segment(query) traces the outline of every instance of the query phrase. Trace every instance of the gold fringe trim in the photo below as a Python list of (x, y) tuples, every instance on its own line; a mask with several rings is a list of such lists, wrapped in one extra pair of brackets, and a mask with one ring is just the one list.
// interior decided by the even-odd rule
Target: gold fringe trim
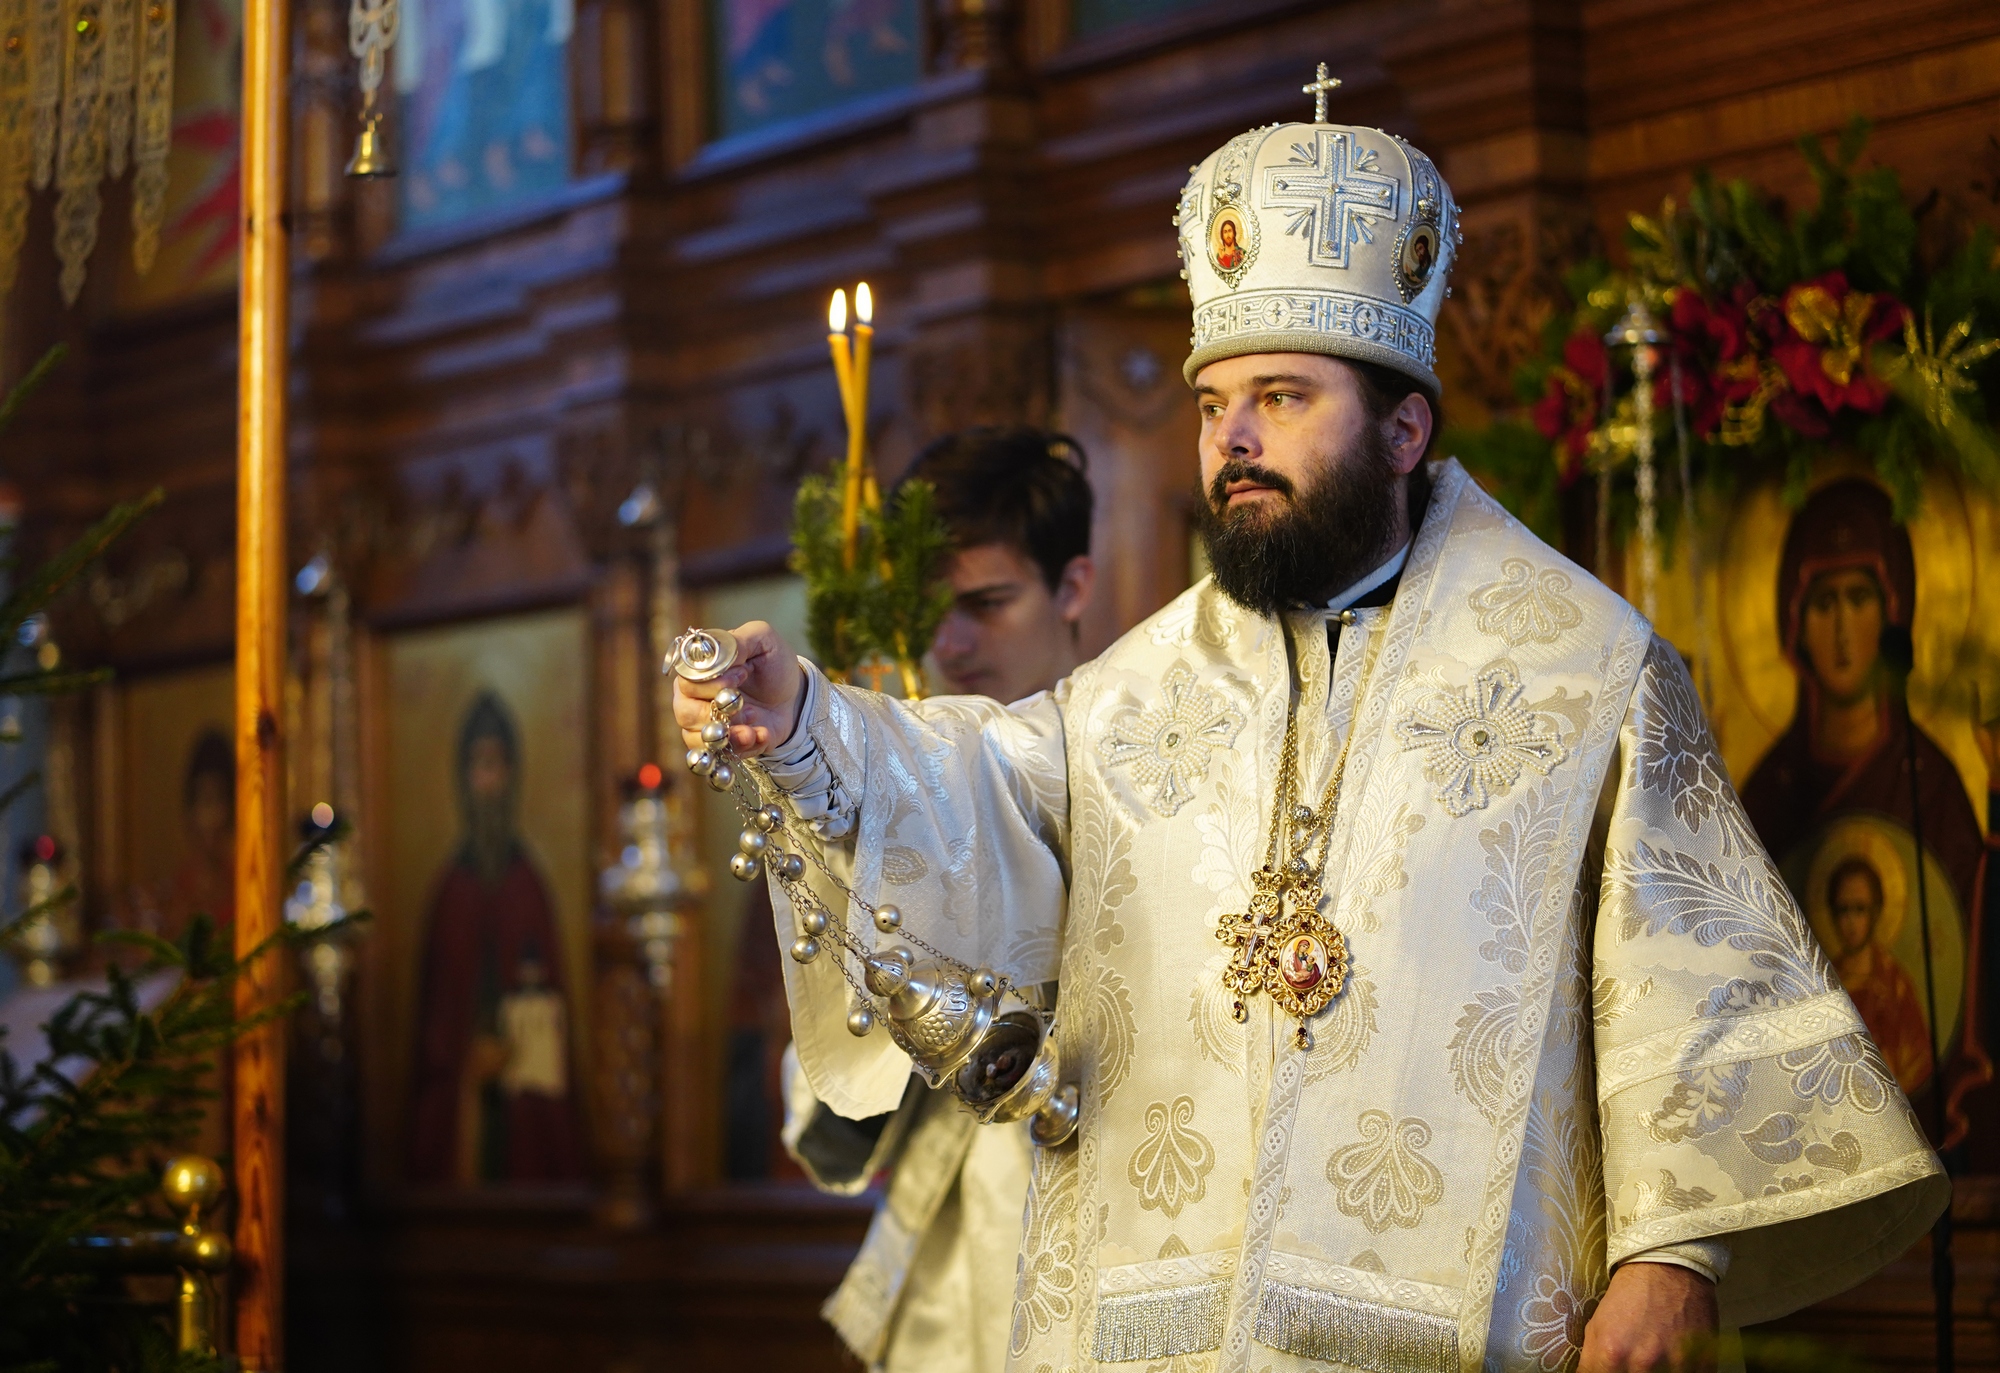
[(1163, 1359), (1217, 1349), (1222, 1341), (1228, 1280), (1120, 1295), (1098, 1297), (1093, 1357), (1100, 1363)]
[(0, 295), (11, 287), (17, 275), (20, 251), (25, 240), (29, 203), (27, 184), (32, 167), (33, 112), (31, 107), (30, 10), (28, 0), (0, 0)]
[(61, 265), (59, 283), (66, 304), (75, 304), (84, 283), (88, 258), (96, 244), (107, 149), (107, 106), (105, 85), (107, 52), (105, 16), (99, 0), (67, 0), (65, 20), (64, 106), (57, 167), (59, 194), (55, 219), (55, 249)]
[(131, 146), (134, 104), (132, 87), (135, 73), (136, 7), (144, 0), (104, 0), (100, 7), (100, 19), (105, 29), (105, 106), (108, 173), (114, 178), (124, 175)]
[(1444, 1317), (1379, 1304), (1312, 1288), (1267, 1281), (1261, 1296), (1256, 1331), (1257, 1342), (1273, 1349), (1317, 1362), (1333, 1362), (1377, 1373), (1456, 1373), (1459, 1368), (1458, 1322)]
[(38, 190), (50, 186), (56, 163), (64, 54), (63, 0), (33, 0), (33, 17), (29, 43), (33, 160), (32, 185)]
[(175, 0), (135, 0), (141, 8), (132, 158), (135, 166), (132, 212), (134, 265), (141, 274), (150, 270), (157, 254), (168, 180), (166, 166), (172, 136)]

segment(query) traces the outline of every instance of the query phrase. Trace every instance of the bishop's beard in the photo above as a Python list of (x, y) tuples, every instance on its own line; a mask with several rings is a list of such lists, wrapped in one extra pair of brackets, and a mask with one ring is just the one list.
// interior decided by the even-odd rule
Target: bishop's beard
[[(1289, 607), (1321, 603), (1375, 569), (1391, 552), (1399, 480), (1388, 439), (1377, 425), (1365, 424), (1348, 452), (1319, 461), (1303, 491), (1282, 475), (1256, 464), (1232, 459), (1217, 472), (1207, 492), (1196, 491), (1197, 527), (1219, 588), (1231, 599), (1252, 612), (1269, 616)], [(1248, 479), (1270, 487), (1283, 499), (1263, 499), (1236, 510), (1228, 509), (1226, 489), (1231, 482)]]

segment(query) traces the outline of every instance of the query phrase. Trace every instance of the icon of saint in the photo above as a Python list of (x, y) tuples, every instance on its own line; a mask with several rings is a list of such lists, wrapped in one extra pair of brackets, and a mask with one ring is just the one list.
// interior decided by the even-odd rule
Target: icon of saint
[[(1916, 816), (1922, 815), (1922, 849), (1944, 871), (1957, 912), (1972, 912), (1984, 841), (1961, 778), (1951, 759), (1911, 717), (1881, 650), (1885, 628), (1907, 633), (1913, 624), (1918, 589), (1909, 532), (1894, 520), (1889, 495), (1867, 480), (1847, 479), (1822, 487), (1799, 508), (1785, 536), (1777, 593), (1781, 649), (1796, 673), (1797, 703), (1791, 725), (1752, 771), (1740, 795), (1761, 840), (1788, 875), (1805, 873), (1830, 823), (1843, 815), (1868, 814), (1887, 822), (1915, 842)], [(1945, 1081), (1953, 1103), (1991, 1076), (1986, 1050), (1969, 1034), (1950, 1050)], [(1978, 967), (1968, 958), (1962, 1024), (1977, 1024)], [(1960, 931), (1962, 947), (1977, 949), (1973, 931)], [(1967, 1128), (1956, 1106), (1951, 1131)], [(1917, 1100), (1920, 1119), (1934, 1119), (1922, 1099)]]
[(1913, 979), (1897, 958), (1876, 940), (1883, 916), (1885, 896), (1882, 877), (1868, 857), (1857, 854), (1843, 859), (1827, 878), (1826, 893), (1829, 916), (1840, 947), (1832, 951), (1840, 979), (1902, 1089), (1911, 1094), (1928, 1081), (1931, 1072), (1930, 1049), (1926, 1041), (1927, 1024)]
[(527, 854), (517, 830), (521, 763), (518, 733), (506, 705), (486, 691), (471, 704), (459, 732), (456, 781), (465, 837), (438, 879), (426, 918), (417, 1031), (415, 1097), (408, 1175), (415, 1183), (476, 1185), (577, 1180), (584, 1176), (581, 1128), (568, 1065), (570, 1025), (554, 907), (544, 880)]
[(1409, 241), (1405, 273), (1412, 283), (1421, 285), (1429, 278), (1434, 262), (1434, 250), (1433, 237), (1430, 231), (1421, 228), (1414, 231)]
[(1218, 269), (1225, 271), (1235, 271), (1243, 265), (1244, 254), (1238, 240), (1238, 223), (1234, 216), (1224, 216), (1217, 225), (1218, 245), (1215, 258)]
[(156, 933), (169, 940), (178, 939), (196, 914), (207, 914), (219, 925), (229, 924), (234, 914), (234, 772), (232, 744), (221, 729), (209, 728), (198, 736), (189, 754), (183, 778), (181, 817), (184, 847), (161, 905)]

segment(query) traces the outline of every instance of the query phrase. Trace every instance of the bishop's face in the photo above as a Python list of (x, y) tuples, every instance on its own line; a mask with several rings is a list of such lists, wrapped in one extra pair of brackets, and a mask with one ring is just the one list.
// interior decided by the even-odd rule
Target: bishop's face
[(1220, 589), (1250, 610), (1269, 615), (1290, 604), (1322, 602), (1372, 571), (1408, 538), (1404, 485), (1429, 438), (1430, 409), (1414, 394), (1385, 421), (1371, 417), (1357, 373), (1339, 360), (1314, 354), (1256, 354), (1219, 361), (1201, 369), (1196, 387), (1201, 417), (1199, 527)]
[(1330, 464), (1355, 446), (1369, 417), (1354, 374), (1334, 359), (1311, 354), (1255, 354), (1216, 362), (1201, 370), (1196, 382), (1202, 420), (1200, 455), (1202, 486), (1219, 516), (1239, 517), (1253, 509), (1273, 518), (1297, 493), (1321, 480)]

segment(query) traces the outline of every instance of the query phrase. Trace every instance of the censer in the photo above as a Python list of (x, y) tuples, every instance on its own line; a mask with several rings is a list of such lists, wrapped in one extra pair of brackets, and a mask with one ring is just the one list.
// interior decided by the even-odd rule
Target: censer
[[(889, 1036), (932, 1087), (947, 1086), (981, 1123), (1008, 1123), (1032, 1118), (1031, 1135), (1040, 1146), (1060, 1145), (1074, 1132), (1079, 1111), (1077, 1087), (1060, 1081), (1060, 1059), (1053, 1016), (1027, 1003), (1009, 979), (987, 969), (974, 969), (903, 930), (907, 943), (871, 952), (848, 927), (844, 912), (832, 911), (804, 879), (810, 845), (782, 847), (797, 822), (773, 796), (766, 800), (758, 770), (733, 763), (728, 723), (742, 708), (741, 694), (726, 686), (715, 696), (700, 748), (688, 751), (687, 766), (715, 791), (731, 795), (747, 819), (730, 872), (747, 883), (769, 871), (799, 915), (800, 933), (789, 950), (794, 961), (809, 965), (825, 951), (825, 941), (861, 963), (859, 981), (843, 959), (839, 967), (859, 998), (846, 1023), (856, 1037), (874, 1032), (879, 999)], [(725, 630), (691, 629), (674, 642), (663, 669), (694, 681), (712, 681), (736, 663), (737, 643)], [(894, 905), (867, 903), (814, 857), (812, 864), (886, 935), (902, 931), (903, 915)]]

